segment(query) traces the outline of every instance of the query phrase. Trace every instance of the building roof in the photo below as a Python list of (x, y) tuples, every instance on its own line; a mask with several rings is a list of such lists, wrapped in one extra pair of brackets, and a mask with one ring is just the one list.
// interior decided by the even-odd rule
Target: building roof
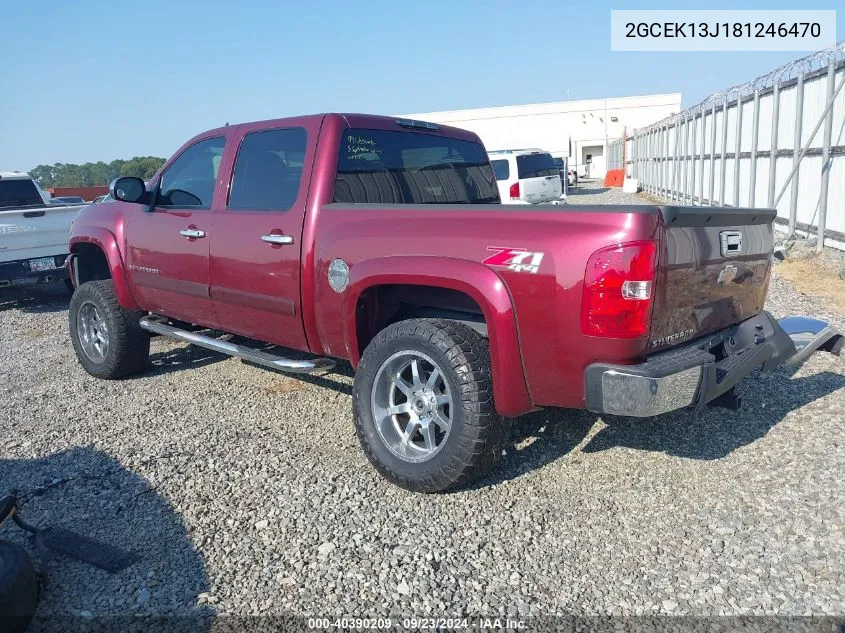
[(649, 95), (541, 103), (431, 112), (404, 114), (398, 116), (424, 120), (447, 120), (453, 122), (464, 120), (490, 119), (520, 116), (527, 116), (562, 113), (594, 112), (596, 111), (630, 109), (643, 107), (664, 106), (676, 106), (680, 112), (682, 93), (664, 93)]

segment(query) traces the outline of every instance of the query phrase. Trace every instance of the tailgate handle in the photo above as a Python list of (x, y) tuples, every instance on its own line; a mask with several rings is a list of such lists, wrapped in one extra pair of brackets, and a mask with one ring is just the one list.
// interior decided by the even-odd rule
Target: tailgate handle
[(42, 211), (28, 211), (23, 213), (23, 217), (26, 218), (41, 217), (45, 215), (45, 211), (41, 210)]
[(742, 252), (742, 248), (743, 236), (741, 231), (721, 231), (720, 235), (721, 253), (723, 257), (732, 257), (740, 255)]

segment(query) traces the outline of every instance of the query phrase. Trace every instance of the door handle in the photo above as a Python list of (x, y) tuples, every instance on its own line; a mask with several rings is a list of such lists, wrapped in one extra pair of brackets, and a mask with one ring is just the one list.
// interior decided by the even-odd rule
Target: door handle
[(179, 231), (181, 235), (187, 238), (191, 238), (195, 239), (199, 238), (203, 238), (206, 236), (206, 232), (204, 230), (196, 229), (184, 229)]
[(276, 245), (289, 245), (294, 243), (294, 239), (291, 235), (271, 234), (263, 234), (260, 239), (265, 242)]

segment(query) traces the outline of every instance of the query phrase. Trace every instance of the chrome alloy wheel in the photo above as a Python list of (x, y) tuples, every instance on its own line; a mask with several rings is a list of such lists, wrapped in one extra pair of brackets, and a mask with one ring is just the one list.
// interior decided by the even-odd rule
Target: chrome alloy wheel
[(105, 360), (109, 347), (109, 334), (105, 323), (96, 305), (87, 300), (79, 309), (77, 317), (77, 327), (79, 340), (84, 353), (92, 362), (101, 363)]
[(374, 423), (381, 441), (397, 457), (408, 462), (424, 462), (435, 456), (444, 446), (448, 438), (452, 424), (453, 404), (450, 389), (442, 370), (432, 358), (418, 351), (404, 350), (395, 353), (385, 360), (377, 372), (372, 389), (371, 402)]

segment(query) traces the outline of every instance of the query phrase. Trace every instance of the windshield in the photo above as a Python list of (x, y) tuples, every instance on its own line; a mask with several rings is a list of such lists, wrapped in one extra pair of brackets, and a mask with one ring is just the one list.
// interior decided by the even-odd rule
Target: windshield
[(498, 190), (491, 166), (484, 147), (479, 143), (429, 134), (401, 131), (362, 129), (347, 129), (341, 139), (334, 195), (334, 202), (355, 203), (443, 204), (500, 203)]
[(41, 206), (45, 203), (31, 179), (0, 179), (0, 208), (31, 206)]

